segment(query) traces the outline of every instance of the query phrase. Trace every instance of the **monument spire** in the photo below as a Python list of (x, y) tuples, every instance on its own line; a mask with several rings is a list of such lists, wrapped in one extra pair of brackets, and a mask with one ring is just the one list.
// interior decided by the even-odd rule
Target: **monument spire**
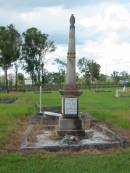
[(68, 53), (75, 53), (75, 18), (73, 14), (72, 14), (70, 18), (70, 24), (69, 37), (69, 42), (68, 49)]
[(60, 136), (63, 136), (67, 134), (72, 135), (84, 136), (85, 135), (85, 131), (82, 128), (82, 124), (80, 119), (79, 118), (79, 96), (80, 96), (82, 92), (76, 89), (76, 82), (75, 61), (75, 57), (76, 59), (75, 52), (75, 18), (73, 14), (72, 14), (70, 18), (69, 38), (68, 48), (67, 59), (67, 69), (65, 85), (64, 85), (63, 89), (60, 90), (60, 92), (62, 96), (62, 116), (59, 120), (59, 126), (58, 131), (57, 131)]
[(70, 22), (69, 35), (68, 51), (67, 58), (67, 67), (66, 82), (66, 86), (68, 86), (68, 87), (73, 89), (73, 88), (77, 87), (74, 85), (76, 85), (75, 78), (75, 18), (73, 14), (72, 14), (70, 18)]

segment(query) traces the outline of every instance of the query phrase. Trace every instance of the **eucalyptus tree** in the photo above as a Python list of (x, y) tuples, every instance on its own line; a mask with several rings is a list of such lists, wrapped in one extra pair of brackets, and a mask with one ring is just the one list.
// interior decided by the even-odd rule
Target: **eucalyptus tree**
[(55, 61), (56, 65), (58, 65), (59, 72), (60, 71), (65, 71), (65, 69), (67, 65), (67, 64), (64, 60), (57, 58), (53, 61)]
[(22, 65), (20, 64), (22, 64), (21, 60), (17, 60), (17, 61), (13, 63), (14, 68), (15, 72), (15, 87), (17, 91), (18, 83), (18, 75), (19, 73), (18, 72), (21, 67), (22, 69)]
[(120, 78), (123, 80), (128, 80), (129, 76), (128, 72), (124, 71), (120, 72)]
[(23, 43), (22, 56), (25, 62), (24, 68), (26, 71), (26, 72), (30, 73), (31, 78), (34, 84), (34, 81), (38, 83), (39, 85), (41, 82), (41, 74), (43, 73), (45, 56), (47, 52), (51, 52), (55, 50), (54, 42), (48, 40), (48, 35), (43, 33), (36, 28), (33, 27), (28, 29), (23, 33), (23, 39), (24, 37)]
[(0, 65), (3, 69), (5, 73), (5, 78), (6, 90), (8, 93), (8, 73), (7, 73), (9, 68), (11, 67), (12, 63), (16, 61), (16, 60), (20, 58), (21, 42), (21, 37), (19, 32), (15, 29), (14, 25), (11, 24), (11, 25), (4, 27), (6, 26), (0, 26)]
[(95, 62), (94, 60), (88, 59), (84, 57), (80, 59), (79, 58), (78, 65), (79, 69), (81, 73), (82, 73), (86, 83), (87, 84), (91, 83), (89, 82), (92, 81), (96, 79), (97, 80), (99, 79), (100, 71), (100, 65)]
[(113, 71), (111, 75), (111, 76), (114, 81), (114, 82), (118, 82), (120, 79), (120, 73), (117, 71)]

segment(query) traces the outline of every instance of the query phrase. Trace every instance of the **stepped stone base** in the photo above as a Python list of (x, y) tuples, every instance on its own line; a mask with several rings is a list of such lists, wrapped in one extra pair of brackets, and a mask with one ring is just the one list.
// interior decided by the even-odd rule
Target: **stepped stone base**
[(82, 128), (82, 123), (80, 119), (78, 118), (73, 119), (69, 119), (61, 118), (59, 121), (59, 129), (57, 130), (57, 134), (60, 136), (70, 135), (79, 136), (85, 136), (85, 132)]

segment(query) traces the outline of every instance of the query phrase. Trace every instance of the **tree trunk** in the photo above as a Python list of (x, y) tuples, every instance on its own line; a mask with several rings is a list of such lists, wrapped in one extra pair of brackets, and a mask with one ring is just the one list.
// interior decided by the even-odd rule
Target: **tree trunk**
[(32, 86), (34, 86), (34, 73), (31, 73)]
[(8, 87), (8, 76), (7, 71), (7, 67), (5, 67), (5, 82), (6, 92), (8, 93), (9, 92)]
[(40, 68), (38, 71), (38, 84), (40, 87)]
[(16, 74), (15, 75), (16, 79), (14, 80), (16, 80), (15, 84), (16, 90), (17, 92), (18, 82), (18, 78), (17, 80), (18, 77), (17, 76), (18, 72), (16, 68)]

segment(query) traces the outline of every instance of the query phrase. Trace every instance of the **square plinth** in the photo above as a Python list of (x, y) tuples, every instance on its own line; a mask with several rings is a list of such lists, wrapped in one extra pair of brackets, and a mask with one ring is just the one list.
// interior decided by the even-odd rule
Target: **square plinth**
[(85, 136), (85, 132), (82, 128), (82, 123), (80, 119), (78, 118), (73, 119), (69, 119), (61, 118), (59, 121), (59, 129), (57, 131), (58, 135), (62, 136), (69, 135), (84, 136)]

